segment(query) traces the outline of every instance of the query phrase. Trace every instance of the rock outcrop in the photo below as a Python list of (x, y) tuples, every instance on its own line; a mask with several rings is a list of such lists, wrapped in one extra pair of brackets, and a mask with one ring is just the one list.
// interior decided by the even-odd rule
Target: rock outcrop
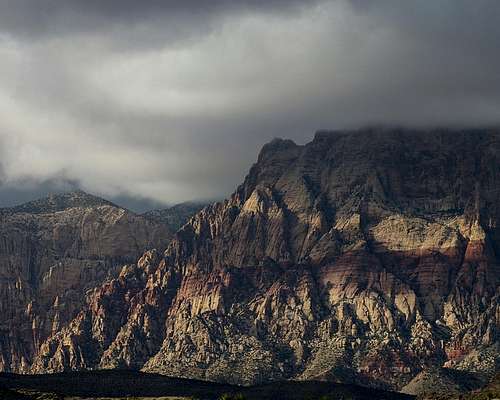
[(70, 369), (132, 367), (171, 375), (245, 384), (281, 379), (323, 379), (400, 389), (422, 371), (435, 366), (491, 374), (498, 369), (500, 248), (500, 131), (490, 130), (475, 131), (372, 129), (358, 131), (317, 133), (313, 141), (303, 146), (279, 138), (266, 145), (243, 183), (228, 200), (204, 208), (176, 233), (165, 252), (147, 251), (137, 263), (127, 263), (118, 275), (87, 294), (86, 304), (68, 324), (59, 324), (44, 343), (30, 367), (31, 373)]

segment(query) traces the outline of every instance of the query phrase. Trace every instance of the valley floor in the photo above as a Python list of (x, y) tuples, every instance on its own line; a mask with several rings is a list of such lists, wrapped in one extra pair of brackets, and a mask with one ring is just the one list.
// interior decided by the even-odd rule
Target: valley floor
[(217, 400), (317, 400), (343, 399), (360, 400), (376, 399), (387, 400), (405, 400), (414, 399), (413, 396), (397, 393), (371, 389), (358, 386), (309, 381), (300, 382), (288, 381), (247, 387), (228, 385), (202, 381), (173, 378), (160, 375), (129, 371), (106, 370), (106, 371), (77, 372), (41, 375), (0, 374), (0, 400), (117, 400), (171, 400), (184, 399)]
[(282, 381), (253, 386), (236, 386), (204, 381), (176, 378), (135, 371), (113, 370), (101, 370), (39, 375), (23, 375), (0, 373), (0, 400), (196, 400), (341, 400), (487, 400), (500, 399), (500, 373), (487, 386), (480, 390), (461, 394), (446, 393), (415, 396), (357, 386), (315, 381)]

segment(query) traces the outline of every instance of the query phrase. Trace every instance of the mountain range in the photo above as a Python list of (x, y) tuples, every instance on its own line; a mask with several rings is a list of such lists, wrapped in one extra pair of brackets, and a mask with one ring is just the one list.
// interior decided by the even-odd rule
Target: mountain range
[(39, 373), (75, 370), (122, 368), (232, 384), (254, 384), (282, 380), (320, 380), (414, 393), (428, 390), (429, 374), (452, 386), (469, 379), (481, 386), (499, 370), (500, 285), (500, 131), (491, 128), (474, 130), (376, 128), (347, 131), (319, 131), (311, 142), (300, 146), (290, 140), (276, 139), (264, 146), (244, 181), (227, 200), (195, 210), (174, 215), (161, 211), (138, 215), (83, 192), (55, 196), (0, 212), (0, 303), (1, 307), (0, 370), (15, 372)]
[(156, 212), (172, 217), (173, 222), (152, 212), (145, 215), (138, 215), (101, 198), (79, 191), (53, 195), (14, 207), (0, 209), (0, 312), (3, 317), (0, 322), (0, 370), (28, 372), (33, 357), (37, 354), (40, 344), (74, 317), (84, 305), (85, 293), (117, 275), (124, 264), (135, 262), (147, 249), (156, 248), (160, 251), (164, 250), (173, 234), (187, 218), (201, 207), (196, 204), (184, 204)]

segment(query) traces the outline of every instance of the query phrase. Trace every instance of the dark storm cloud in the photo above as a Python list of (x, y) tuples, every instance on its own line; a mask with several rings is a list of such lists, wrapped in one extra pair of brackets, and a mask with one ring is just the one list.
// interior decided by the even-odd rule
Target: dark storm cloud
[[(157, 41), (167, 33), (171, 42), (195, 34), (200, 34), (211, 28), (213, 23), (219, 18), (243, 12), (260, 12), (283, 13), (292, 12), (303, 4), (300, 0), (273, 0), (269, 1), (253, 0), (184, 0), (144, 0), (140, 1), (128, 0), (11, 0), (3, 0), (0, 4), (0, 29), (11, 34), (23, 36), (36, 40), (46, 36), (80, 34), (88, 32), (102, 32), (123, 29), (122, 33), (129, 39), (133, 37), (127, 30), (132, 31), (146, 42), (136, 44), (146, 46), (150, 45), (149, 41)], [(160, 31), (142, 25), (159, 23), (163, 25)]]
[(168, 203), (203, 198), (219, 198), (228, 194), (241, 180), (263, 144), (275, 136), (288, 137), (305, 143), (316, 129), (351, 127), (378, 123), (418, 125), (490, 125), (500, 123), (500, 3), (493, 0), (379, 1), (343, 0), (321, 1), (140, 1), (14, 0), (0, 2), (0, 155), (3, 164), (5, 184), (12, 188), (20, 182), (75, 181), (82, 188), (113, 198), (136, 198)]

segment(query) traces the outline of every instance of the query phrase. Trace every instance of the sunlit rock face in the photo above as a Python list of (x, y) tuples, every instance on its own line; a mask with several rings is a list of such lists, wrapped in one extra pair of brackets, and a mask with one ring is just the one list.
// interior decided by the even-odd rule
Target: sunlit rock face
[(97, 197), (81, 192), (57, 195), (0, 211), (0, 370), (28, 372), (41, 343), (75, 317), (84, 304), (85, 292), (116, 276), (124, 262), (134, 262), (146, 250), (152, 248), (165, 248), (171, 233), (165, 225), (144, 218)]
[(57, 325), (26, 368), (33, 372), (58, 371), (66, 369), (131, 367), (173, 375), (247, 384), (277, 379), (327, 379), (400, 389), (425, 368), (439, 366), (492, 374), (498, 367), (500, 230), (500, 132), (487, 130), (467, 131), (374, 129), (348, 132), (318, 132), (311, 143), (300, 147), (291, 141), (277, 139), (266, 145), (243, 183), (228, 200), (204, 208), (176, 233), (165, 252), (148, 251), (136, 262), (124, 266), (118, 276), (87, 294), (86, 304), (71, 322)]

